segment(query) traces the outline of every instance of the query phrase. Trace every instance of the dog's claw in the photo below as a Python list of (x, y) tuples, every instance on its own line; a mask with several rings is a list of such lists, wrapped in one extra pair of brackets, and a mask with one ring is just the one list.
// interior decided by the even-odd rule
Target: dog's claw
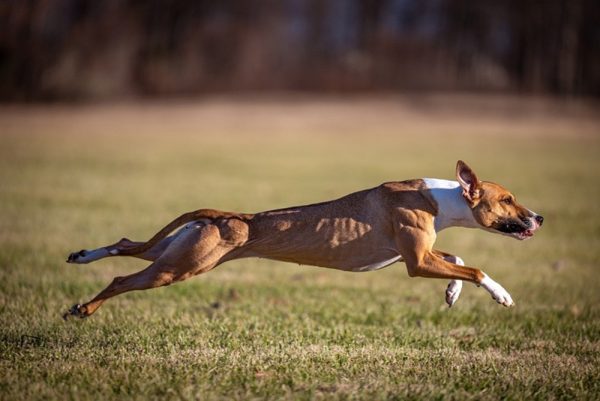
[(79, 261), (77, 261), (81, 258), (85, 257), (87, 253), (87, 251), (85, 250), (79, 250), (81, 251), (71, 253), (68, 257), (66, 261), (68, 263), (83, 263)]
[(66, 312), (62, 315), (63, 319), (63, 320), (67, 321), (70, 316), (78, 317), (82, 319), (86, 317), (87, 317), (87, 315), (84, 306), (83, 308), (81, 304), (75, 304)]

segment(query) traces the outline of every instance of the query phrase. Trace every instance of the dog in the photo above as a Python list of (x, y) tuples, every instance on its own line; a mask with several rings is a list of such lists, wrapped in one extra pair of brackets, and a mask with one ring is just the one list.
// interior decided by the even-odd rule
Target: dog
[(172, 284), (209, 271), (222, 263), (236, 259), (256, 257), (354, 272), (374, 271), (404, 260), (410, 277), (442, 278), (451, 280), (446, 290), (446, 303), (451, 307), (459, 298), (463, 281), (469, 281), (487, 290), (495, 301), (507, 307), (515, 305), (510, 294), (500, 285), (479, 269), (466, 266), (461, 258), (433, 248), (437, 233), (449, 227), (477, 228), (523, 240), (530, 238), (543, 223), (543, 217), (520, 205), (509, 191), (498, 184), (479, 180), (471, 168), (459, 160), (456, 166), (456, 181), (427, 178), (385, 183), (373, 188), (356, 192), (333, 201), (250, 214), (203, 209), (187, 213), (175, 219), (146, 242), (135, 242), (124, 238), (114, 244), (89, 251), (83, 250), (68, 255), (67, 263), (84, 264), (107, 257), (131, 256), (153, 262), (148, 267), (134, 274), (114, 278), (111, 284), (88, 303), (74, 305), (63, 315), (84, 318), (91, 315), (108, 299), (128, 291), (149, 289)]

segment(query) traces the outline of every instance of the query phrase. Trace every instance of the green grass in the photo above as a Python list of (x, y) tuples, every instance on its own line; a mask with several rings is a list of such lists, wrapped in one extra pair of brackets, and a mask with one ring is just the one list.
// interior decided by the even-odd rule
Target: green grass
[[(339, 101), (280, 100), (236, 101), (217, 100), (194, 103), (35, 108), (3, 107), (0, 117), (0, 399), (366, 399), (599, 399), (600, 387), (600, 124), (595, 116), (561, 107), (547, 111), (523, 102), (501, 115), (492, 99), (482, 110), (477, 99), (453, 107), (453, 97), (432, 104), (411, 104), (404, 99)], [(512, 190), (521, 202), (547, 217), (545, 225), (535, 238), (525, 243), (475, 230), (451, 229), (440, 234), (437, 247), (461, 256), (470, 265), (480, 267), (508, 289), (518, 306), (509, 310), (497, 305), (483, 289), (467, 284), (455, 308), (444, 307), (445, 281), (409, 278), (402, 263), (380, 271), (359, 274), (253, 259), (230, 262), (205, 275), (166, 288), (126, 294), (109, 301), (90, 319), (62, 321), (60, 314), (75, 302), (89, 300), (115, 277), (142, 269), (144, 261), (114, 258), (76, 267), (63, 262), (70, 251), (101, 246), (123, 237), (144, 240), (181, 212), (204, 207), (251, 212), (330, 199), (386, 181), (422, 177), (451, 178), (458, 158), (466, 160), (482, 178), (497, 181)]]

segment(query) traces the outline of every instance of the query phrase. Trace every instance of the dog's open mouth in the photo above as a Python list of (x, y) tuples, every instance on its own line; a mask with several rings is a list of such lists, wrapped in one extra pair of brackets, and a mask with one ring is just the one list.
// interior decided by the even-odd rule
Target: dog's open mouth
[(516, 238), (520, 240), (524, 240), (533, 237), (537, 229), (541, 227), (540, 223), (534, 220), (531, 223), (531, 227), (523, 230), (512, 233), (512, 235)]
[(520, 240), (524, 240), (532, 237), (539, 226), (536, 222), (532, 222), (526, 226), (524, 222), (516, 221), (512, 221), (508, 220), (508, 221), (497, 222), (493, 228), (499, 232), (503, 234)]
[(530, 238), (534, 235), (534, 231), (536, 231), (532, 229), (528, 229), (520, 232), (512, 233), (512, 235), (516, 238), (520, 240), (524, 240)]

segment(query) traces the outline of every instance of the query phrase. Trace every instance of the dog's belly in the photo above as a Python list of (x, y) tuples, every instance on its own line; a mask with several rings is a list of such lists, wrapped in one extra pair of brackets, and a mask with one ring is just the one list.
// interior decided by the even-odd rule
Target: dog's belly
[(399, 253), (398, 255), (393, 257), (389, 259), (384, 260), (364, 266), (357, 268), (353, 268), (352, 271), (360, 272), (378, 270), (388, 266), (396, 262), (397, 261), (402, 260), (402, 257)]
[(364, 272), (378, 270), (388, 266), (402, 259), (402, 256), (392, 249), (388, 248), (372, 248), (363, 250), (349, 247), (343, 247), (335, 250), (318, 248), (292, 249), (284, 250), (280, 249), (276, 251), (272, 250), (265, 252), (253, 252), (252, 256), (256, 256), (269, 259), (295, 263), (302, 265), (310, 265), (355, 272)]

